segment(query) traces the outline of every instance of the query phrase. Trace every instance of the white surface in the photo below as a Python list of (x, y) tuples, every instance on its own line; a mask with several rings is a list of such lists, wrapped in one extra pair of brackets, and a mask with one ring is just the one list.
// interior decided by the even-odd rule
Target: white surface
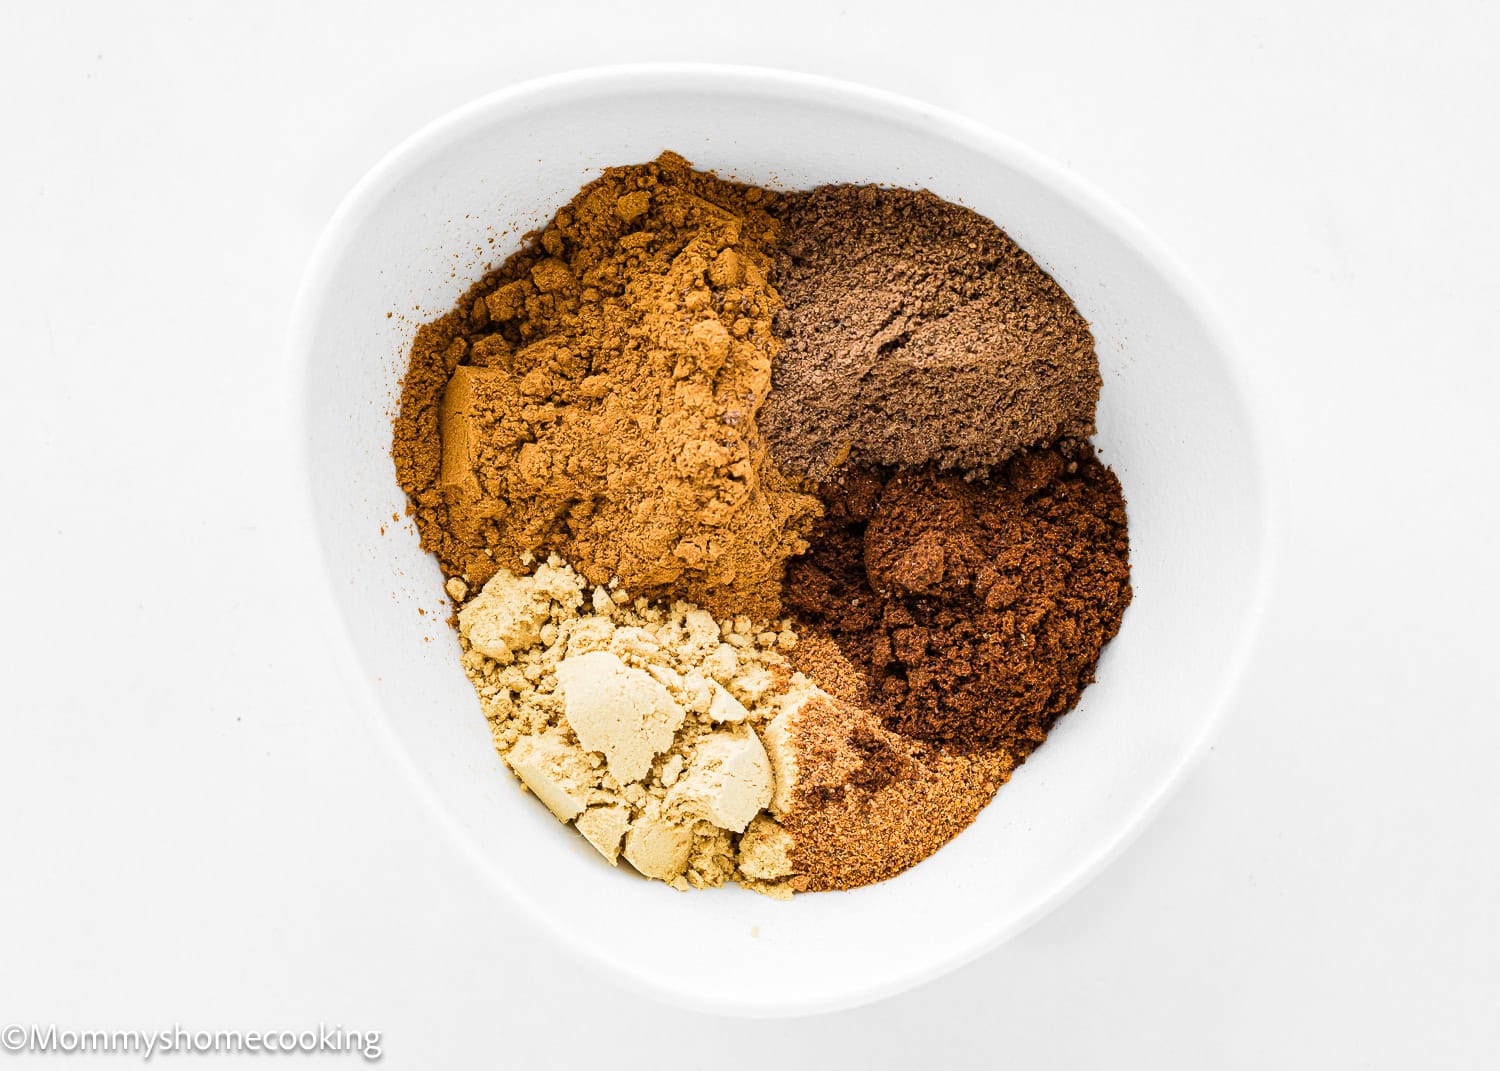
[[(290, 354), (299, 377), (298, 448), (309, 471), (311, 515), (340, 619), (327, 627), (349, 632), (349, 675), (448, 830), (495, 877), (501, 910), (523, 911), (631, 981), (699, 1009), (763, 1015), (828, 1010), (889, 994), (965, 961), (1023, 927), (1094, 873), (1159, 805), (1216, 716), (1261, 605), (1269, 517), (1261, 450), (1234, 379), (1244, 371), (1189, 280), (1105, 200), (1024, 149), (927, 106), (837, 83), (740, 68), (621, 68), (535, 82), (465, 107), (406, 143), (362, 181), (319, 245), (293, 317)], [(697, 164), (743, 180), (799, 188), (852, 180), (931, 188), (996, 220), (1064, 286), (1092, 325), (1104, 381), (1097, 445), (1119, 475), (1129, 500), (1134, 601), (1084, 701), (961, 838), (908, 876), (844, 896), (802, 896), (785, 905), (735, 889), (684, 898), (609, 868), (534, 801), (516, 791), (462, 674), (457, 641), (443, 626), (442, 577), (410, 526), (390, 523), (406, 503), (391, 470), (389, 405), (373, 404), (398, 395), (415, 324), (446, 312), (484, 269), (480, 257), (501, 259), (605, 165), (650, 159), (664, 146), (690, 146)], [(694, 971), (656, 953), (664, 932), (702, 957)]]
[[(0, 1021), (99, 1027), (295, 1027), (326, 1021), (383, 1030), (391, 1067), (506, 1066), (557, 1058), (556, 1032), (624, 1066), (655, 1066), (649, 1041), (668, 1028), (685, 1066), (760, 1067), (778, 1058), (883, 1067), (1002, 1058), (1023, 1067), (1477, 1066), (1500, 1051), (1494, 757), (1500, 745), (1494, 676), (1497, 511), (1488, 449), (1497, 375), (1492, 305), (1500, 286), (1494, 6), (1438, 5), (1265, 5), (1213, 15), (1200, 5), (998, 7), (978, 22), (937, 5), (816, 10), (798, 3), (712, 30), (603, 7), (473, 5), (414, 20), (411, 7), (162, 11), (17, 9), (0, 39), (7, 165), (0, 175), (0, 303), (8, 328), (4, 475), (8, 616), (0, 672)], [(1074, 167), (1136, 213), (1205, 278), (1272, 389), (1290, 464), (1282, 582), (1246, 681), (1210, 754), (1143, 837), (1080, 895), (1012, 942), (944, 980), (863, 1010), (757, 1028), (665, 1009), (588, 972), (518, 920), (495, 914), (487, 881), (450, 851), (331, 670), (322, 636), (299, 611), (310, 579), (292, 554), (287, 491), (267, 453), (281, 424), (286, 314), (312, 241), (344, 191), (391, 144), (432, 116), (505, 82), (588, 63), (675, 58), (772, 63), (871, 81), (980, 118)]]

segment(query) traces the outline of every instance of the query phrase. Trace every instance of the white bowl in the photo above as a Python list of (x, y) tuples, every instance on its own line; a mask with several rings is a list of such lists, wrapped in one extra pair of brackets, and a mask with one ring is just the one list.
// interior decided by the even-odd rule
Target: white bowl
[[(312, 523), (340, 623), (331, 626), (361, 700), (433, 805), (433, 818), (493, 879), (498, 911), (521, 912), (645, 989), (703, 1010), (760, 1015), (805, 1013), (874, 999), (951, 969), (1020, 931), (1092, 876), (1150, 817), (1201, 745), (1233, 682), (1258, 615), (1270, 544), (1269, 466), (1236, 371), (1238, 357), (1186, 272), (1142, 228), (1077, 178), (1012, 141), (955, 116), (879, 91), (779, 72), (698, 65), (591, 70), (531, 83), (488, 96), (433, 123), (382, 160), (344, 201), (318, 247), (302, 288), (292, 332), (299, 445), (310, 482)], [(881, 886), (774, 902), (736, 888), (684, 895), (613, 869), (520, 790), (497, 756), (445, 624), (440, 575), (408, 525), (391, 522), (406, 506), (389, 461), (390, 418), (415, 324), (447, 310), (488, 263), (500, 261), (604, 166), (650, 160), (665, 147), (723, 175), (784, 189), (853, 181), (928, 188), (994, 219), (1064, 286), (1093, 326), (1104, 382), (1097, 443), (1122, 480), (1128, 501), (1135, 599), (1087, 694), (967, 832), (915, 869)]]

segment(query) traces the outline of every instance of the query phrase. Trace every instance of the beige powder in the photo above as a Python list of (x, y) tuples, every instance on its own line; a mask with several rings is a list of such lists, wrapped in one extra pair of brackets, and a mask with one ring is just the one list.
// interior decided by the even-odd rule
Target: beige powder
[(596, 650), (563, 658), (555, 670), (564, 699), (564, 716), (584, 749), (604, 753), (610, 774), (623, 783), (638, 781), (649, 771), (653, 758), (668, 748), (686, 713), (660, 682), (642, 670), (628, 667), (612, 651)]
[(641, 874), (682, 888), (721, 885), (730, 879), (775, 897), (790, 895), (796, 885), (789, 844), (767, 812), (777, 779), (776, 760), (761, 738), (770, 723), (810, 687), (784, 660), (797, 638), (785, 622), (756, 622), (747, 617), (719, 619), (684, 601), (663, 607), (587, 581), (555, 555), (525, 577), (501, 569), (458, 614), (463, 662), (491, 725), (497, 747), (522, 783), (561, 821), (572, 823), (612, 866), (622, 857)]

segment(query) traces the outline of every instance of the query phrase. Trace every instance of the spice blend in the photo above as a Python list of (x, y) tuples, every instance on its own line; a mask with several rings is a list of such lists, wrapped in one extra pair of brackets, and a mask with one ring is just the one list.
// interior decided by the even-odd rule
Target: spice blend
[(1101, 383), (1089, 328), (1060, 287), (992, 222), (926, 192), (841, 185), (782, 195), (719, 179), (666, 152), (652, 164), (608, 169), (414, 341), (394, 429), (393, 460), (423, 541), (445, 572), (466, 668), (505, 760), (523, 784), (607, 860), (683, 889), (735, 882), (774, 896), (854, 887), (889, 878), (929, 856), (971, 822), (1086, 687), (1131, 598), (1125, 506), (1119, 483), (1088, 445)]

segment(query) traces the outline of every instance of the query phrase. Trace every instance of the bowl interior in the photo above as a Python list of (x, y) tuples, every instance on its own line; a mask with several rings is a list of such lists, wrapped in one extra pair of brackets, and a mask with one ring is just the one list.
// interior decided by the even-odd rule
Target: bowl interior
[[(302, 446), (310, 473), (316, 533), (364, 693), (450, 829), (495, 877), (498, 898), (509, 898), (641, 985), (695, 1005), (752, 1014), (813, 1010), (887, 993), (957, 964), (1018, 930), (1074, 887), (1142, 822), (1198, 744), (1222, 699), (1250, 626), (1264, 559), (1264, 500), (1258, 451), (1221, 337), (1172, 269), (1116, 212), (1072, 179), (1007, 142), (922, 107), (854, 88), (761, 72), (620, 71), (565, 79), (488, 98), (429, 128), (378, 167), (346, 204), (323, 243), (303, 294), (295, 359), (302, 364)], [(666, 147), (727, 176), (788, 189), (844, 180), (924, 187), (993, 218), (1059, 280), (1093, 325), (1104, 381), (1097, 442), (1127, 491), (1136, 599), (1083, 700), (970, 829), (925, 864), (881, 886), (778, 903), (735, 889), (684, 895), (611, 869), (518, 788), (497, 757), (446, 625), (440, 574), (411, 531), (389, 459), (390, 419), (414, 325), (446, 310), (486, 264), (501, 259), (605, 165), (649, 160)], [(697, 948), (690, 972), (671, 948)]]

